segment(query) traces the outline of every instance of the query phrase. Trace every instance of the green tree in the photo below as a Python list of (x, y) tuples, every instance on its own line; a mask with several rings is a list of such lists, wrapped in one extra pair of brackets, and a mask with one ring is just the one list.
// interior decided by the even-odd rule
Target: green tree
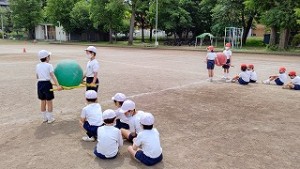
[(46, 10), (46, 14), (49, 21), (53, 24), (57, 26), (58, 26), (58, 20), (64, 28), (65, 31), (69, 33), (73, 32), (75, 29), (74, 25), (71, 22), (71, 10), (72, 12), (74, 5), (80, 0), (48, 0), (47, 3)]
[(161, 29), (165, 30), (168, 34), (173, 34), (176, 39), (176, 34), (181, 40), (182, 38), (182, 34), (183, 32), (188, 30), (192, 25), (192, 19), (189, 12), (183, 8), (185, 1), (171, 0), (167, 0), (163, 1), (159, 1), (159, 22), (158, 20)]
[(122, 30), (124, 22), (125, 14), (125, 5), (123, 0), (92, 0), (91, 3), (91, 10), (90, 8), (91, 14), (91, 20), (93, 21), (94, 27), (98, 28), (102, 26), (105, 31), (109, 31), (109, 42), (112, 43), (113, 41), (112, 37), (113, 33), (117, 33), (117, 32)]
[(10, 7), (12, 11), (12, 15), (14, 26), (14, 28), (20, 29), (21, 28), (25, 28), (26, 31), (28, 31), (28, 38), (30, 39), (34, 39), (35, 37), (35, 26), (39, 24), (42, 19), (42, 5), (41, 0), (12, 0), (14, 1), (10, 1)]
[(133, 38), (134, 28), (136, 13), (137, 7), (138, 7), (141, 0), (125, 0), (125, 3), (126, 1), (129, 5), (131, 10), (130, 27), (129, 30), (129, 34), (128, 45), (133, 45)]
[(251, 8), (246, 8), (245, 4), (244, 3), (245, 0), (217, 0), (217, 4), (213, 10), (213, 24), (214, 22), (212, 29), (215, 33), (219, 35), (223, 35), (225, 27), (243, 27), (244, 29), (244, 33), (242, 39), (243, 44), (246, 44), (247, 37), (250, 30), (251, 29), (254, 18), (256, 16), (257, 12), (255, 9)]
[(90, 32), (95, 29), (93, 29), (93, 24), (90, 18), (90, 3), (85, 0), (79, 0), (74, 6), (70, 14), (71, 18), (70, 19), (72, 27), (75, 32), (80, 33), (84, 32), (88, 34), (88, 38), (90, 41)]

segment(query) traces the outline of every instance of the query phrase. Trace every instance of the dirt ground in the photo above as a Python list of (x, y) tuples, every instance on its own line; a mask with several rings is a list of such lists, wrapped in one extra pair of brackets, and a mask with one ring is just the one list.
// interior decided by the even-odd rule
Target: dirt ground
[[(163, 161), (151, 168), (222, 169), (296, 169), (300, 167), (300, 92), (282, 89), (274, 85), (253, 84), (246, 86), (242, 86), (221, 81), (222, 69), (218, 66), (215, 71), (215, 81), (211, 83), (206, 81), (207, 77), (207, 71), (204, 61), (205, 53), (196, 51), (158, 50), (98, 47), (98, 59), (101, 65), (100, 78), (100, 93), (99, 100), (103, 109), (114, 108), (111, 98), (116, 92), (123, 92), (137, 103), (137, 109), (153, 113), (156, 119), (155, 126), (160, 132), (161, 142), (164, 157)], [(78, 61), (84, 70), (87, 60), (84, 52), (85, 46), (16, 44), (16, 45), (0, 45), (0, 131), (0, 168), (18, 168), (22, 169), (45, 168), (57, 168), (61, 169), (78, 168), (147, 168), (131, 158), (127, 152), (128, 141), (121, 149), (119, 156), (113, 160), (101, 160), (94, 157), (93, 150), (96, 142), (84, 142), (80, 140), (84, 133), (79, 127), (78, 121), (81, 110), (85, 106), (84, 88), (55, 92), (54, 113), (57, 120), (54, 124), (42, 124), (36, 90), (35, 65), (39, 62), (37, 58), (37, 52), (43, 48), (52, 52), (51, 62), (54, 66), (63, 59), (72, 59)], [(280, 66), (286, 66), (288, 71), (293, 69), (300, 73), (300, 56), (286, 56), (243, 54), (234, 53), (233, 60), (234, 67), (230, 69), (232, 75), (239, 73), (239, 64), (244, 63), (254, 63), (260, 82), (272, 74), (276, 74)], [(21, 53), (24, 46), (28, 53)]]

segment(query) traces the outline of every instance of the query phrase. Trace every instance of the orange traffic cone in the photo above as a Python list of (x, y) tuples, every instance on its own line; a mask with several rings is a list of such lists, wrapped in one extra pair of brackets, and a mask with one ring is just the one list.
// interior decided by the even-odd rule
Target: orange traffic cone
[(26, 48), (23, 48), (23, 53), (26, 53)]

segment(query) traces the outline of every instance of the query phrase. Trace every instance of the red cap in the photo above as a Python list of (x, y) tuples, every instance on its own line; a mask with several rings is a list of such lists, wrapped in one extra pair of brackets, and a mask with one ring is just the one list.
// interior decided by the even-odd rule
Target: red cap
[(241, 64), (241, 67), (247, 67), (247, 65), (245, 64)]
[(254, 65), (253, 64), (249, 64), (248, 66), (249, 68), (254, 69)]
[(231, 44), (230, 43), (226, 43), (225, 46), (227, 47), (231, 47)]
[(279, 70), (281, 72), (285, 72), (286, 70), (286, 68), (284, 67), (280, 67)]
[(296, 76), (296, 72), (294, 71), (290, 71), (288, 75), (291, 76)]
[(207, 49), (211, 51), (215, 50), (214, 49), (214, 47), (212, 46), (208, 46)]

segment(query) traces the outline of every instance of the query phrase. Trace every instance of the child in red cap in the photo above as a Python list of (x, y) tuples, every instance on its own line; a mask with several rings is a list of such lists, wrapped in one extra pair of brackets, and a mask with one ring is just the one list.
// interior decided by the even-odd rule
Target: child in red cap
[(284, 67), (280, 67), (279, 70), (279, 74), (275, 75), (273, 75), (269, 76), (269, 79), (263, 81), (262, 83), (266, 84), (270, 84), (272, 80), (273, 81), (274, 79), (274, 83), (275, 81), (276, 85), (280, 85), (280, 86), (284, 85), (284, 84), (287, 80), (287, 74), (284, 72), (286, 72), (286, 68)]
[(208, 52), (206, 56), (206, 60), (208, 72), (209, 79), (208, 79), (211, 83), (213, 80), (214, 72), (215, 60), (217, 56), (215, 52), (214, 51), (214, 47), (212, 46), (208, 46), (207, 48), (207, 52)]
[(285, 89), (289, 89), (300, 90), (300, 77), (296, 75), (296, 72), (294, 71), (290, 71), (288, 75), (289, 75), (292, 80), (290, 81), (292, 82), (290, 82), (284, 86), (282, 87)]
[(254, 69), (254, 65), (253, 64), (249, 64), (247, 70), (250, 76), (250, 83), (256, 83), (257, 79), (257, 75)]
[(248, 85), (250, 81), (250, 76), (248, 72), (247, 71), (247, 66), (246, 64), (242, 64), (241, 66), (241, 70), (240, 74), (236, 76), (230, 80), (225, 81), (228, 82), (233, 82), (233, 83), (237, 81), (240, 83), (238, 84), (244, 85)]

